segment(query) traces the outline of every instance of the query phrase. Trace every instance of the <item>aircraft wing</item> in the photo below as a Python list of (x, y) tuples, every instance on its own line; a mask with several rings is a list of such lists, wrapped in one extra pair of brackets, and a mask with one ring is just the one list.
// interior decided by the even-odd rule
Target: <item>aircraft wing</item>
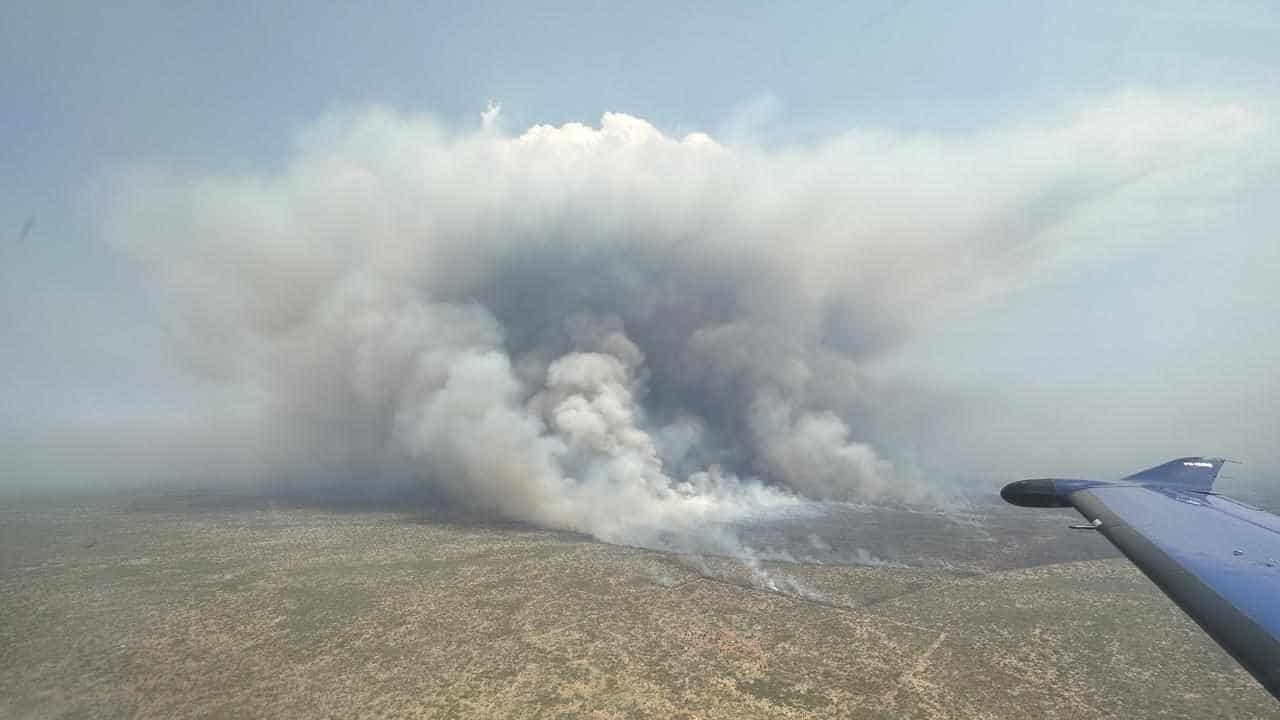
[(1276, 697), (1280, 700), (1280, 518), (1213, 492), (1211, 488), (1224, 461), (1218, 458), (1183, 457), (1113, 482), (1061, 479), (1024, 480), (1007, 485), (1000, 494), (1009, 503), (1034, 507), (1074, 507), (1089, 521), (1088, 525), (1108, 539)]

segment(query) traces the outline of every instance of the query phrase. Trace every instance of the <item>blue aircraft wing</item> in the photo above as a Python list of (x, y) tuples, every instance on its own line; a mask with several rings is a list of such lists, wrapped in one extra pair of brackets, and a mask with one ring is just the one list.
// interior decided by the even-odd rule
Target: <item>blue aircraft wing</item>
[(1280, 699), (1280, 518), (1213, 492), (1211, 488), (1224, 461), (1218, 458), (1183, 457), (1113, 482), (1063, 479), (1032, 479), (1009, 484), (1000, 493), (1007, 502), (1030, 507), (1074, 507), (1089, 521), (1088, 525), (1107, 538), (1275, 696)]

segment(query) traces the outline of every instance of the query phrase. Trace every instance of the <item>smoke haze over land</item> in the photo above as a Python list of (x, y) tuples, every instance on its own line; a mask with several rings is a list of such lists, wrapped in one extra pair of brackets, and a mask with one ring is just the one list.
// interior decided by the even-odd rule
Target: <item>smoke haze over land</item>
[(607, 112), (597, 128), (578, 124), (505, 132), (495, 106), (475, 131), (453, 132), (430, 120), (378, 109), (329, 117), (302, 134), (286, 167), (274, 173), (206, 177), (172, 174), (152, 164), (119, 173), (108, 182), (109, 236), (161, 280), (188, 320), (179, 342), (189, 363), (232, 390), (226, 413), (246, 428), (259, 479), (296, 488), (427, 487), (457, 502), (515, 519), (626, 542), (655, 529), (733, 520), (763, 509), (796, 506), (804, 499), (915, 502), (953, 491), (868, 440), (885, 419), (917, 406), (921, 423), (945, 411), (948, 399), (869, 371), (879, 358), (976, 302), (1018, 287), (1046, 269), (1114, 250), (1089, 230), (1122, 218), (1159, 217), (1159, 222), (1131, 223), (1126, 243), (1156, 242), (1148, 234), (1211, 209), (1268, 123), (1264, 114), (1241, 105), (1128, 94), (1083, 110), (1064, 122), (1006, 127), (963, 137), (856, 130), (813, 145), (765, 149), (746, 143), (727, 146), (700, 132), (675, 137), (636, 117)]
[[(961, 14), (939, 4), (862, 0), (813, 8), (723, 3), (576, 4), (482, 2), (315, 6), (305, 13), (213, 3), (88, 6), (52, 2), (0, 8), (0, 76), (6, 89), (0, 283), (0, 491), (271, 485), (361, 493), (423, 489), (510, 512), (624, 468), (645, 483), (767, 487), (761, 502), (788, 496), (929, 500), (963, 491), (993, 499), (1001, 483), (1039, 473), (1112, 478), (1181, 454), (1220, 454), (1246, 461), (1219, 484), (1225, 492), (1280, 477), (1279, 287), (1280, 161), (1275, 125), (1280, 44), (1274, 2), (969, 4)], [(434, 422), (480, 399), (511, 411), (513, 427), (488, 429), (544, 463), (549, 483), (515, 492), (437, 478), (442, 465), (480, 462)], [(582, 498), (548, 512), (569, 524)], [(462, 393), (465, 376), (489, 395)]]

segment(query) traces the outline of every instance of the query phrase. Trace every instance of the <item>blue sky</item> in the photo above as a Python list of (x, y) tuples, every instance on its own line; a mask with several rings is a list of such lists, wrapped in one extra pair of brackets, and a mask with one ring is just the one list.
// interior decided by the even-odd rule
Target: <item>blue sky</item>
[[(178, 312), (138, 265), (104, 240), (98, 189), (119, 167), (156, 162), (185, 175), (270, 172), (288, 164), (296, 133), (325, 115), (378, 105), (432, 116), (445, 127), (472, 128), (489, 100), (502, 103), (501, 127), (516, 133), (535, 123), (597, 122), (605, 110), (640, 116), (673, 136), (701, 130), (727, 142), (774, 148), (811, 145), (853, 129), (959, 139), (1056, 119), (1123, 92), (1237, 103), (1275, 119), (1280, 71), (1280, 9), (1270, 2), (967, 2), (889, 1), (819, 5), (717, 3), (383, 3), (379, 5), (276, 3), (231, 7), (223, 3), (11, 3), (0, 10), (0, 218), (8, 229), (0, 233), (0, 433), (16, 439), (31, 464), (9, 472), (27, 473), (60, 450), (39, 438), (69, 431), (112, 435), (112, 428), (186, 417), (210, 397), (209, 381), (192, 376), (171, 346)], [(900, 453), (939, 442), (971, 469), (1009, 443), (1019, 444), (1018, 465), (1108, 474), (1185, 451), (1243, 455), (1259, 473), (1280, 471), (1280, 333), (1275, 319), (1280, 308), (1280, 172), (1272, 141), (1263, 140), (1257, 164), (1192, 226), (1112, 226), (1117, 234), (1160, 227), (1160, 242), (1112, 243), (1086, 257), (1031, 274), (1023, 282), (938, 320), (879, 361), (879, 372), (981, 399), (971, 412), (1005, 416), (978, 437), (954, 430), (941, 440), (899, 438)], [(29, 216), (36, 222), (25, 240), (18, 234)], [(1020, 440), (1018, 426), (1038, 429)]]

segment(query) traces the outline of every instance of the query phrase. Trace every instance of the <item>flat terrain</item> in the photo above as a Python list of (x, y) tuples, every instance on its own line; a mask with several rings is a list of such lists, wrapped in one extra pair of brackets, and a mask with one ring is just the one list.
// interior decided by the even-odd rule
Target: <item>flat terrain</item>
[[(909, 567), (767, 562), (760, 569), (800, 586), (809, 597), (761, 590), (743, 563), (723, 558), (696, 558), (603, 544), (569, 534), (471, 522), (408, 511), (340, 511), (248, 499), (142, 496), (104, 500), (9, 501), (0, 506), (0, 717), (299, 717), (882, 718), (1243, 718), (1276, 716), (1279, 706), (1131, 566), (1115, 558), (1034, 566), (1037, 557), (1060, 560), (1061, 523), (1036, 520), (1020, 531), (972, 519), (964, 532), (926, 516), (914, 528), (866, 512), (867, 538), (901, 537), (898, 547), (860, 548), (867, 563), (896, 548), (900, 557), (954, 556)], [(839, 554), (842, 541), (829, 518), (814, 553)], [(1097, 550), (1104, 542), (1084, 532), (1064, 541)], [(930, 552), (920, 544), (952, 547), (950, 555)], [(855, 512), (838, 524), (858, 525)]]

